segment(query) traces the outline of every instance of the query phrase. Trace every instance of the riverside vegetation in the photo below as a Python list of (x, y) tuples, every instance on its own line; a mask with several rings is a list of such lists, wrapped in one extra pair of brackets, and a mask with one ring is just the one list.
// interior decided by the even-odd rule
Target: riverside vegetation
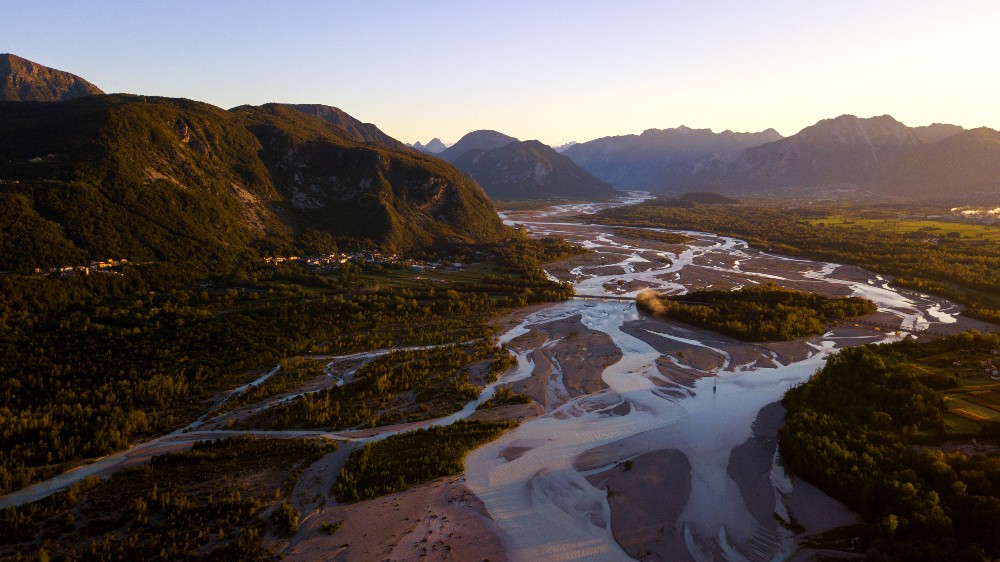
[(494, 382), (499, 375), (517, 363), (505, 346), (494, 346), (488, 339), (464, 344), (428, 349), (397, 351), (376, 358), (358, 369), (350, 383), (309, 394), (290, 402), (274, 406), (242, 423), (240, 427), (281, 429), (292, 428), (321, 428), (331, 430), (352, 428), (361, 426), (372, 427), (397, 423), (420, 421), (450, 414), (477, 397), (487, 382)]
[[(923, 344), (908, 339), (898, 343), (848, 348), (833, 356), (809, 382), (789, 391), (783, 401), (787, 410), (786, 423), (780, 434), (780, 450), (789, 470), (810, 481), (861, 514), (870, 524), (860, 530), (867, 546), (866, 557), (873, 560), (979, 560), (1000, 558), (1000, 456), (995, 452), (969, 455), (959, 450), (948, 452), (938, 445), (949, 439), (974, 437), (996, 443), (1000, 437), (1000, 385), (985, 378), (981, 365), (990, 362), (1000, 348), (1000, 336), (968, 332)], [(956, 401), (954, 395), (975, 396), (980, 407), (976, 416), (969, 416), (964, 399)]]
[(490, 338), (494, 331), (487, 321), (512, 307), (567, 298), (572, 287), (547, 280), (537, 267), (538, 262), (580, 251), (562, 241), (514, 238), (500, 248), (484, 246), (459, 251), (495, 260), (496, 265), (474, 268), (453, 284), (434, 280), (435, 275), (421, 275), (379, 266), (368, 270), (356, 266), (328, 274), (313, 273), (301, 265), (247, 265), (239, 271), (199, 278), (181, 264), (130, 267), (120, 275), (96, 275), (56, 278), (22, 275), (0, 276), (0, 397), (0, 447), (5, 453), (0, 464), (0, 494), (66, 470), (83, 460), (122, 449), (135, 441), (182, 427), (210, 408), (217, 395), (250, 379), (284, 359), (314, 353), (343, 354), (399, 345), (428, 345)]
[(515, 426), (515, 422), (494, 422), (460, 421), (447, 426), (439, 426), (391, 436), (383, 440), (366, 444), (351, 454), (339, 472), (333, 491), (340, 502), (352, 503), (401, 491), (412, 486), (443, 476), (461, 474), (464, 469), (463, 461), (467, 453), (484, 443), (494, 440), (507, 429)]
[[(964, 225), (955, 225), (953, 236), (926, 230), (896, 231), (889, 217), (909, 213), (929, 213), (926, 207), (905, 206), (872, 208), (849, 204), (784, 202), (777, 200), (760, 200), (721, 205), (706, 205), (663, 198), (637, 205), (610, 209), (596, 215), (588, 215), (588, 219), (615, 225), (651, 227), (710, 232), (745, 239), (753, 246), (785, 255), (859, 266), (877, 272), (897, 276), (893, 281), (896, 285), (942, 296), (966, 305), (965, 315), (992, 322), (1000, 322), (1000, 244), (986, 237), (963, 236)], [(831, 217), (836, 215), (878, 220), (885, 228), (873, 229), (870, 222), (857, 224), (831, 223)]]
[(151, 463), (122, 471), (103, 482), (93, 477), (35, 503), (0, 510), (0, 559), (7, 561), (63, 560), (67, 561), (190, 560), (253, 561), (273, 560), (274, 553), (264, 545), (265, 536), (270, 532), (280, 536), (292, 530), (298, 515), (286, 499), (303, 468), (335, 448), (328, 441), (309, 439), (273, 439), (233, 438), (221, 441), (196, 443), (190, 451), (155, 456)]
[(828, 298), (820, 295), (784, 288), (771, 282), (762, 286), (745, 288), (735, 291), (697, 291), (675, 296), (658, 295), (648, 292), (640, 295), (636, 303), (639, 308), (653, 314), (722, 333), (744, 341), (790, 341), (803, 337), (823, 334), (827, 322), (874, 313), (877, 308), (874, 302), (859, 297)]

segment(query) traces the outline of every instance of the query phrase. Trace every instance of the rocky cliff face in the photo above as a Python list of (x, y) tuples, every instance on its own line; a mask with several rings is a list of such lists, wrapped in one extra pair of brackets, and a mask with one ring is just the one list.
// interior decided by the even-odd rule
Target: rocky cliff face
[(0, 101), (40, 101), (44, 102), (61, 101), (92, 95), (104, 94), (100, 89), (78, 76), (38, 64), (11, 54), (0, 54)]

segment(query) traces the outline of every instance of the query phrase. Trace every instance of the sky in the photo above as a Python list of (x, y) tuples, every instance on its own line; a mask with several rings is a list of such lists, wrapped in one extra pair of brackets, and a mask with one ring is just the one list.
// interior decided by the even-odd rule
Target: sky
[(439, 137), (449, 145), (474, 129), (495, 129), (523, 140), (536, 139), (552, 145), (677, 126), (746, 132), (773, 128), (788, 136), (822, 119), (850, 113), (862, 117), (889, 114), (912, 127), (936, 122), (1000, 129), (1000, 0), (879, 0), (524, 1), (242, 0), (99, 1), (0, 0), (0, 50), (82, 76), (105, 91), (190, 98), (223, 107), (272, 102), (319, 103), (335, 106), (407, 143)]

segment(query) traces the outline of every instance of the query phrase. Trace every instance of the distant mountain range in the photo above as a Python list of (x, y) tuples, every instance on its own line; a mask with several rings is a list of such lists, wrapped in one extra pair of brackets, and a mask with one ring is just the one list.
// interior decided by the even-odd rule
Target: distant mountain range
[(210, 267), (254, 255), (361, 245), (399, 251), (453, 243), (498, 241), (508, 234), (483, 190), (451, 165), (431, 156), (423, 155), (333, 107), (272, 104), (224, 109), (191, 100), (125, 95), (95, 95), (54, 103), (0, 102), (0, 242), (0, 270), (64, 265), (105, 258), (198, 262)]
[(573, 145), (567, 148), (564, 154), (585, 170), (621, 189), (634, 189), (656, 191), (667, 190), (685, 181), (699, 170), (699, 162), (706, 157), (724, 161), (735, 157), (745, 149), (781, 139), (781, 135), (772, 129), (757, 133), (735, 133), (731, 131), (715, 133), (708, 129), (693, 129), (682, 126), (674, 129), (649, 129), (638, 135), (612, 136)]
[(0, 54), (0, 101), (62, 101), (90, 95), (103, 94), (101, 90), (89, 82), (75, 75), (44, 66), (11, 54)]
[(908, 127), (888, 115), (866, 118), (845, 115), (832, 119), (823, 120), (790, 137), (747, 149), (734, 158), (704, 158), (696, 162), (694, 173), (667, 188), (676, 192), (709, 190), (727, 193), (760, 193), (782, 195), (821, 195), (830, 196), (860, 194), (876, 197), (896, 197), (958, 201), (988, 198), (995, 200), (1000, 193), (1000, 132), (986, 128), (965, 130), (958, 126), (937, 124), (924, 127)]
[(419, 141), (410, 146), (415, 149), (428, 154), (437, 154), (445, 150), (448, 147), (438, 138), (434, 138), (425, 145), (421, 144)]
[(550, 147), (538, 141), (522, 141), (499, 132), (490, 130), (480, 130), (469, 133), (438, 156), (452, 163), (480, 184), (489, 196), (495, 199), (537, 199), (570, 198), (607, 199), (618, 194), (611, 185), (596, 178)]

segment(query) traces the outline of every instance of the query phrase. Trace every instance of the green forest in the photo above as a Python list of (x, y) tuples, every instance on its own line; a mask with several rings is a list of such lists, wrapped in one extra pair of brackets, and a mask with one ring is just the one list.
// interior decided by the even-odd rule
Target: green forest
[(339, 502), (351, 503), (366, 500), (401, 491), (412, 486), (444, 476), (460, 474), (464, 471), (464, 459), (467, 453), (479, 446), (497, 438), (506, 430), (515, 426), (515, 422), (492, 422), (460, 421), (447, 426), (438, 426), (400, 434), (367, 444), (350, 455), (338, 474), (333, 490)]
[[(1000, 322), (1000, 244), (987, 238), (955, 236), (925, 231), (902, 232), (887, 228), (878, 231), (851, 222), (832, 224), (829, 217), (836, 215), (868, 220), (877, 219), (890, 226), (893, 217), (913, 213), (925, 214), (932, 211), (922, 207), (853, 205), (849, 204), (783, 202), (779, 200), (751, 200), (735, 205), (677, 205), (673, 200), (661, 199), (637, 205), (610, 209), (596, 215), (588, 215), (588, 219), (615, 225), (654, 227), (709, 232), (742, 238), (755, 247), (780, 254), (858, 266), (880, 273), (896, 276), (893, 282), (897, 285), (939, 295), (966, 305), (965, 315), (993, 322)], [(955, 234), (964, 229), (956, 225)]]
[(981, 370), (958, 377), (954, 374), (956, 359), (986, 360), (1000, 350), (1000, 336), (970, 332), (922, 344), (908, 339), (898, 343), (847, 348), (834, 355), (810, 381), (789, 391), (782, 402), (787, 410), (785, 426), (780, 433), (780, 452), (789, 471), (811, 482), (862, 515), (868, 523), (863, 534), (869, 560), (979, 560), (1000, 558), (1000, 456), (996, 453), (969, 455), (960, 451), (945, 452), (936, 445), (949, 439), (974, 435), (979, 439), (1000, 443), (1000, 423), (987, 420), (971, 432), (949, 423), (946, 390), (955, 386), (981, 384), (984, 377)]
[[(63, 277), (12, 274), (0, 276), (0, 447), (0, 494), (64, 471), (85, 460), (129, 447), (131, 443), (183, 427), (210, 408), (219, 395), (253, 379), (287, 358), (317, 354), (344, 354), (394, 346), (431, 345), (481, 340), (495, 334), (488, 321), (513, 307), (568, 298), (573, 293), (570, 285), (551, 282), (536, 268), (539, 263), (581, 251), (560, 240), (517, 237), (497, 246), (458, 246), (447, 255), (426, 254), (437, 259), (459, 256), (468, 264), (484, 262), (460, 282), (437, 281), (392, 266), (361, 264), (339, 271), (319, 274), (298, 263), (273, 265), (252, 261), (229, 273), (205, 274), (203, 268), (179, 263), (129, 266), (119, 273)], [(410, 280), (403, 286), (391, 282), (404, 277)]]
[(256, 561), (273, 560), (273, 553), (263, 547), (265, 535), (270, 531), (280, 535), (289, 530), (285, 499), (304, 468), (335, 448), (332, 444), (319, 440), (234, 438), (222, 441), (196, 443), (191, 450), (153, 457), (152, 462), (119, 472), (104, 482), (94, 477), (35, 503), (0, 510), (0, 561), (100, 561), (171, 560)]
[(790, 341), (803, 337), (823, 334), (828, 322), (875, 313), (877, 307), (872, 301), (856, 297), (830, 298), (815, 294), (780, 287), (772, 282), (765, 285), (750, 287), (734, 291), (697, 291), (675, 296), (642, 293), (636, 302), (640, 309), (658, 316), (675, 320), (728, 335), (744, 341)]

